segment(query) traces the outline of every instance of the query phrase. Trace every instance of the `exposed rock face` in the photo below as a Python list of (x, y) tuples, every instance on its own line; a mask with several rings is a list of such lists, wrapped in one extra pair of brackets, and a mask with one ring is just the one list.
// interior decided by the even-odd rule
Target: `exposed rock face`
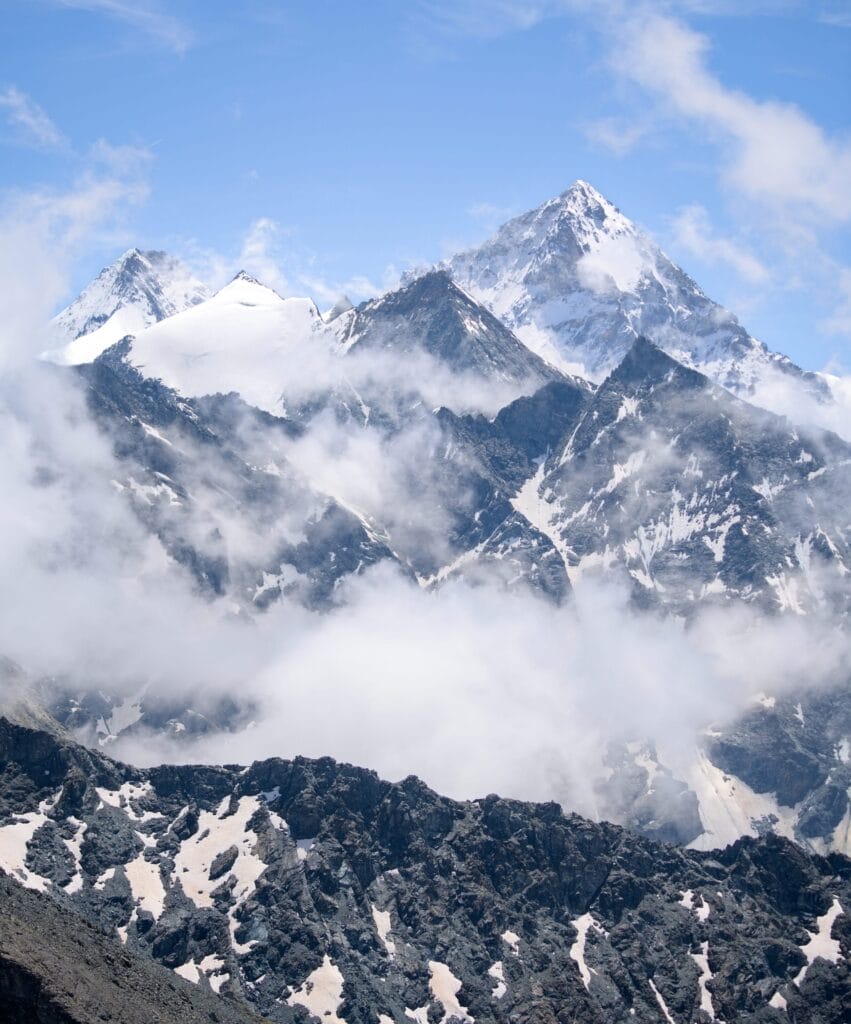
[(161, 1024), (259, 1024), (259, 1019), (244, 1004), (219, 998), (199, 986), (190, 984), (145, 957), (125, 949), (90, 920), (80, 917), (67, 902), (27, 890), (8, 877), (0, 877), (0, 1012), (6, 1024), (150, 1024), (153, 1020)]
[(563, 379), (563, 375), (522, 344), (504, 324), (460, 289), (445, 271), (436, 270), (417, 278), (398, 290), (366, 303), (340, 317), (336, 330), (347, 351), (379, 348), (402, 355), (421, 349), (457, 372), (466, 372), (485, 379), (528, 386), (531, 391), (550, 381)]
[(536, 476), (527, 480), (513, 505), (553, 541), (574, 576), (595, 567), (628, 573), (638, 602), (686, 614), (700, 605), (735, 600), (800, 613), (826, 602), (844, 609), (849, 598), (845, 577), (851, 567), (851, 554), (845, 540), (846, 495), (851, 494), (851, 446), (832, 434), (793, 428), (786, 420), (741, 402), (697, 372), (678, 363), (646, 339), (640, 337), (617, 368), (596, 391), (566, 443), (555, 448)]
[(167, 767), (141, 772), (47, 735), (1, 722), (0, 727), (0, 846), (4, 869), (26, 885), (80, 911), (122, 937), (127, 951), (144, 953), (181, 974), (244, 1002), (272, 1020), (375, 1021), (570, 1021), (839, 1021), (851, 1014), (851, 917), (851, 862), (840, 856), (816, 857), (777, 836), (742, 840), (723, 852), (691, 853), (567, 814), (554, 804), (526, 804), (493, 796), (463, 804), (439, 797), (414, 778), (393, 785), (366, 771), (326, 760), (265, 761), (241, 768)]

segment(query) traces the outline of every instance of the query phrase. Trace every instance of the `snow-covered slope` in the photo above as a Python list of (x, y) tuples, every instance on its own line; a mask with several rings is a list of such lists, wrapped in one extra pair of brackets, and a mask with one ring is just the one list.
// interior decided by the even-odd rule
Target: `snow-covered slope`
[(206, 300), (209, 296), (208, 290), (180, 261), (164, 252), (152, 251), (143, 252), (133, 247), (107, 268), (65, 309), (53, 321), (56, 346), (50, 357), (69, 366), (90, 362), (108, 347), (129, 334), (135, 334), (149, 326)]
[(292, 374), (306, 352), (304, 346), (320, 340), (325, 328), (315, 304), (307, 298), (283, 298), (244, 273), (240, 273), (212, 298), (150, 327), (133, 338), (127, 360), (147, 377), (159, 379), (186, 397), (236, 392), (249, 404), (273, 414), (282, 412), (281, 393), (288, 374)]
[(587, 182), (577, 181), (563, 194), (508, 222), (480, 247), (453, 256), (446, 264), (459, 284), (503, 320), (535, 352), (593, 380), (601, 380), (626, 354), (636, 337), (644, 335), (685, 365), (697, 368), (719, 384), (745, 396), (776, 373), (804, 379), (809, 387), (822, 391), (817, 380), (752, 337), (729, 311), (718, 305), (645, 234)]

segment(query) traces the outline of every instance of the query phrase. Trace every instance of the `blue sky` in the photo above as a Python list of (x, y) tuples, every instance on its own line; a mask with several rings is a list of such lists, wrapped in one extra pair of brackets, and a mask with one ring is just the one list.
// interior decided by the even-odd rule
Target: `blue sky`
[(170, 249), (219, 279), (243, 262), (282, 289), (327, 300), (341, 289), (360, 297), (391, 282), (396, 273), (482, 239), (501, 219), (540, 203), (578, 178), (589, 180), (652, 235), (714, 297), (736, 311), (753, 333), (809, 368), (851, 361), (851, 1), (763, 2), (700, 0), (624, 4), (616, 0), (371, 0), (367, 3), (186, 0), (6, 0), (0, 53), (0, 186), (8, 203), (22, 194), (66, 199), (97, 184), (102, 189), (75, 226), (73, 287), (79, 287), (129, 244)]

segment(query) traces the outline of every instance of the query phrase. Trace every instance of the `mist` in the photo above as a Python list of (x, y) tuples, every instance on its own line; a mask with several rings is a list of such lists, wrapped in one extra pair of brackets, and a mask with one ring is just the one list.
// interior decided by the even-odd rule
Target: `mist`
[[(75, 244), (54, 244), (69, 235), (49, 217), (28, 234), (34, 270), (4, 259), (10, 287), (2, 298), (0, 420), (5, 452), (0, 463), (0, 653), (23, 666), (32, 678), (57, 677), (73, 688), (184, 699), (195, 708), (228, 697), (254, 709), (250, 727), (179, 742), (153, 735), (123, 736), (108, 751), (139, 765), (163, 761), (247, 762), (265, 756), (328, 755), (374, 769), (392, 780), (415, 774), (448, 796), (475, 797), (494, 791), (513, 797), (559, 800), (565, 808), (597, 817), (602, 813), (596, 783), (604, 775), (608, 742), (639, 738), (651, 742), (672, 770), (688, 761), (709, 725), (731, 721), (765, 692), (777, 697), (843, 680), (849, 654), (847, 638), (828, 614), (780, 618), (735, 603), (700, 613), (687, 625), (676, 618), (636, 611), (624, 586), (603, 574), (585, 573), (565, 607), (478, 572), (475, 585), (458, 579), (430, 588), (390, 565), (379, 565), (344, 581), (331, 609), (311, 610), (286, 597), (264, 612), (247, 613), (231, 595), (203, 596), (186, 568), (176, 563), (133, 511), (120, 482), (127, 474), (87, 412), (82, 381), (73, 373), (39, 363), (49, 312), (61, 296)], [(321, 415), (308, 433), (281, 446), (281, 463), (374, 520), (389, 506), (394, 516), (382, 524), (403, 548), (434, 537), (436, 561), (449, 557), (437, 540), (446, 535), (447, 496), (433, 490), (424, 454), (441, 442), (423, 423), (389, 436), (352, 429)], [(249, 526), (237, 519), (218, 523), (230, 548), (256, 554)], [(1, 235), (6, 249), (31, 221), (9, 213)], [(85, 224), (74, 224), (73, 238), (85, 236)]]

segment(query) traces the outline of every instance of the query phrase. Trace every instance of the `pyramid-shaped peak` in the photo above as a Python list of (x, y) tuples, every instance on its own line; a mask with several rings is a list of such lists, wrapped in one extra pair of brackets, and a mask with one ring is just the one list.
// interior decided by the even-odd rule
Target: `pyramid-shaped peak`
[(639, 335), (620, 363), (609, 376), (608, 382), (622, 389), (630, 390), (642, 385), (659, 383), (665, 380), (676, 380), (678, 385), (693, 388), (702, 388), (708, 386), (709, 382), (705, 376), (697, 371), (684, 365), (675, 359), (644, 335)]
[(463, 295), (462, 290), (455, 284), (451, 272), (446, 268), (441, 266), (426, 271), (403, 277), (400, 287), (363, 304), (363, 308), (379, 309), (385, 312), (391, 310), (398, 312), (416, 307), (436, 309), (438, 304), (455, 294)]
[(234, 276), (229, 283), (230, 284), (237, 282), (245, 282), (263, 287), (267, 287), (256, 278), (243, 269), (240, 269)]
[(216, 292), (212, 299), (221, 301), (236, 302), (246, 305), (277, 305), (291, 300), (286, 300), (276, 291), (256, 278), (245, 270), (239, 270), (234, 277)]
[(624, 227), (633, 228), (632, 224), (609, 199), (586, 181), (578, 179), (567, 190), (549, 204), (554, 207), (559, 220), (580, 221), (592, 221), (602, 227), (623, 231)]
[(113, 266), (121, 269), (141, 265), (154, 269), (167, 270), (169, 264), (175, 265), (177, 261), (166, 252), (162, 250), (142, 250), (137, 247), (131, 247), (120, 256)]
[(577, 179), (571, 186), (562, 193), (561, 198), (564, 200), (570, 200), (583, 201), (587, 203), (594, 203), (602, 205), (613, 205), (603, 194), (587, 181), (583, 179)]

